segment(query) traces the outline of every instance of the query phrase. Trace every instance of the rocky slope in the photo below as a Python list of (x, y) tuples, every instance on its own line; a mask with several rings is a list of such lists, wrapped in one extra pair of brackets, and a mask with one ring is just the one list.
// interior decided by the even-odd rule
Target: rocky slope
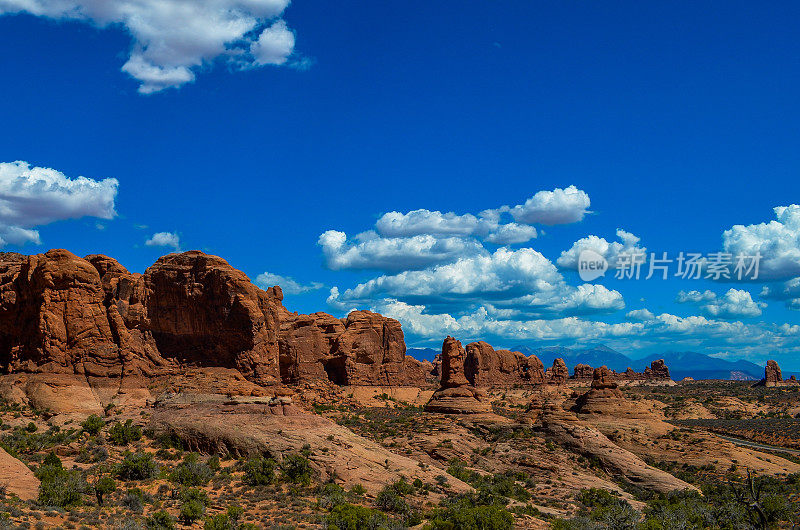
[(8, 454), (4, 449), (0, 448), (0, 488), (6, 492), (15, 495), (23, 500), (29, 500), (34, 499), (38, 496), (39, 481), (34, 475), (32, 471), (21, 461)]

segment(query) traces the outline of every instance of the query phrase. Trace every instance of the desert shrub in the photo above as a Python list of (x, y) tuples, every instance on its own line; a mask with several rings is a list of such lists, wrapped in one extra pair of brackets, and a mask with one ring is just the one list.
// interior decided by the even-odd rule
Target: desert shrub
[(176, 530), (174, 517), (167, 512), (162, 510), (157, 512), (156, 512), (146, 519), (145, 523), (148, 530)]
[(81, 448), (75, 458), (76, 462), (83, 463), (93, 463), (106, 461), (108, 457), (108, 450), (92, 440), (85, 446)]
[(143, 530), (144, 526), (138, 520), (131, 518), (127, 518), (122, 521), (115, 524), (114, 530)]
[(185, 502), (189, 502), (193, 501), (198, 502), (204, 506), (208, 506), (210, 504), (210, 500), (206, 492), (200, 489), (196, 488), (189, 488), (181, 491), (179, 497), (181, 501)]
[(153, 501), (152, 497), (138, 488), (132, 488), (127, 490), (126, 495), (121, 499), (121, 504), (137, 514), (142, 512), (145, 504)]
[(346, 503), (346, 496), (343, 488), (335, 484), (329, 483), (320, 487), (318, 503), (322, 508), (330, 510), (336, 506)]
[(97, 435), (102, 429), (105, 425), (105, 421), (97, 415), (91, 414), (85, 421), (80, 424), (83, 430), (91, 435)]
[(217, 472), (221, 470), (220, 460), (218, 456), (214, 455), (208, 458), (206, 464), (213, 472)]
[(385, 512), (390, 512), (399, 514), (403, 514), (409, 512), (409, 506), (400, 494), (391, 486), (385, 486), (378, 494), (375, 501), (375, 505), (381, 510)]
[(262, 456), (249, 459), (244, 465), (244, 472), (243, 481), (247, 484), (253, 486), (260, 486), (272, 484), (275, 478), (275, 468), (277, 464), (273, 459)]
[(181, 506), (179, 518), (183, 523), (189, 525), (201, 518), (205, 510), (205, 506), (201, 503), (195, 500), (191, 500), (186, 502)]
[[(66, 470), (61, 467), (55, 468), (49, 466), (41, 466), (37, 471), (45, 471), (37, 475), (41, 481), (39, 489), (38, 503), (43, 506), (49, 506), (65, 508), (81, 505), (83, 502), (83, 494), (86, 489), (86, 482), (79, 471), (70, 471)], [(42, 470), (42, 467), (47, 468)]]
[[(531, 487), (535, 485), (531, 477), (525, 473), (521, 472), (509, 471), (493, 475), (483, 475), (475, 471), (467, 469), (462, 461), (456, 459), (449, 462), (448, 473), (457, 478), (470, 484), (485, 496), (499, 496), (511, 498), (525, 503), (532, 497), (525, 487)], [(518, 483), (524, 482), (525, 486)]]
[(46, 450), (57, 445), (65, 445), (74, 441), (78, 437), (78, 432), (74, 429), (62, 430), (57, 426), (51, 426), (47, 431), (41, 432), (31, 433), (20, 427), (16, 427), (13, 431), (2, 436), (0, 440), (0, 446), (13, 456), (17, 457), (22, 454), (31, 454)]
[(83, 494), (86, 490), (86, 484), (85, 480), (79, 471), (69, 471), (63, 468), (62, 461), (53, 453), (49, 453), (34, 474), (40, 481), (38, 503), (43, 506), (49, 506), (65, 508), (79, 505), (83, 503)]
[(158, 436), (157, 440), (161, 448), (166, 449), (176, 449), (181, 450), (183, 449), (183, 445), (182, 441), (178, 435), (174, 433), (165, 433)]
[(377, 530), (387, 528), (389, 520), (387, 516), (379, 511), (358, 505), (348, 504), (343, 504), (333, 508), (329, 514), (325, 517), (324, 522), (326, 526), (329, 530)]
[(129, 452), (125, 452), (123, 461), (115, 466), (115, 475), (122, 480), (145, 480), (156, 477), (158, 471), (158, 466), (154, 461), (151, 455), (141, 452), (133, 453)]
[(204, 530), (248, 530), (254, 525), (246, 524), (248, 523), (242, 524), (239, 521), (244, 512), (243, 508), (236, 506), (229, 506), (226, 513), (220, 514), (207, 518), (204, 525)]
[(117, 489), (116, 483), (112, 477), (108, 475), (101, 477), (95, 482), (94, 487), (94, 491), (99, 505), (102, 506), (103, 504), (103, 497), (108, 494), (113, 493)]
[(281, 470), (285, 478), (290, 482), (299, 484), (308, 485), (311, 481), (313, 470), (307, 457), (300, 455), (289, 455), (283, 459), (280, 465)]
[(426, 530), (508, 530), (513, 529), (513, 517), (509, 511), (499, 506), (457, 506), (438, 514), (425, 526)]
[(367, 491), (365, 487), (363, 485), (359, 484), (355, 484), (350, 490), (350, 494), (357, 496), (363, 496)]
[(27, 424), (25, 430), (30, 433), (35, 433), (38, 429), (37, 425), (32, 421)]
[(141, 428), (137, 425), (133, 424), (133, 420), (129, 419), (123, 424), (117, 421), (109, 431), (110, 440), (116, 445), (122, 446), (141, 439), (142, 435)]
[(218, 514), (214, 516), (207, 517), (204, 523), (204, 530), (234, 530), (235, 527), (229, 516), (226, 514)]
[(198, 453), (188, 453), (183, 460), (173, 471), (170, 476), (170, 480), (184, 486), (201, 486), (205, 485), (210, 481), (214, 474), (210, 467), (200, 461)]
[(581, 490), (578, 496), (578, 500), (587, 507), (592, 508), (600, 508), (610, 506), (620, 501), (619, 497), (605, 490), (598, 488), (590, 488)]

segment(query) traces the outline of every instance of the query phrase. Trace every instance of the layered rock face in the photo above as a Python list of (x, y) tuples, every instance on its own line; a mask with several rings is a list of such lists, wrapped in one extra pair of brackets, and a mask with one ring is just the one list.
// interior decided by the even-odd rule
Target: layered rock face
[(161, 258), (143, 274), (132, 274), (113, 259), (97, 255), (82, 259), (64, 250), (53, 250), (42, 255), (5, 257), (0, 267), (0, 364), (11, 372), (75, 373), (103, 377), (151, 373), (175, 363), (188, 363), (236, 368), (247, 376), (264, 383), (278, 382), (278, 312), (281, 296), (280, 289), (264, 292), (251, 284), (245, 275), (220, 258), (196, 252), (169, 255)]
[[(629, 366), (625, 372), (617, 372), (609, 370), (610, 377), (618, 381), (633, 382), (631, 381), (656, 382), (663, 381), (667, 382), (671, 381), (670, 372), (663, 359), (661, 360), (652, 361), (650, 366), (645, 368), (643, 372), (636, 372)], [(572, 379), (583, 381), (588, 381), (592, 379), (594, 370), (591, 366), (584, 364), (577, 364), (574, 368)]]
[(282, 292), (278, 286), (263, 291), (251, 283), (247, 276), (220, 258), (195, 251), (164, 256), (142, 274), (132, 274), (108, 256), (92, 255), (82, 259), (65, 250), (53, 250), (41, 255), (0, 254), (0, 370), (13, 373), (79, 374), (85, 376), (114, 377), (157, 374), (183, 365), (234, 368), (256, 383), (294, 382), (309, 379), (327, 379), (340, 384), (425, 384), (425, 372), (422, 364), (405, 356), (405, 342), (399, 322), (368, 311), (358, 311), (341, 320), (326, 314), (300, 315), (289, 313), (282, 305)]
[(795, 386), (800, 384), (794, 375), (784, 381), (781, 370), (776, 361), (769, 359), (765, 367), (765, 375), (763, 379), (756, 384), (756, 386), (776, 387), (787, 386)]
[(782, 372), (776, 361), (772, 360), (769, 360), (765, 368), (765, 378), (764, 378), (766, 386), (777, 386), (783, 383)]
[(594, 369), (590, 390), (584, 394), (578, 397), (572, 410), (582, 415), (590, 415), (621, 419), (655, 420), (655, 417), (646, 404), (626, 399), (619, 387), (615, 373), (604, 366)]
[(486, 401), (483, 394), (470, 384), (465, 373), (465, 363), (467, 354), (460, 342), (449, 335), (443, 342), (441, 358), (441, 376), (440, 387), (433, 395), (425, 407), (425, 411), (453, 414), (471, 414), (489, 412), (491, 407)]
[(569, 372), (564, 360), (560, 358), (556, 358), (553, 363), (552, 367), (548, 368), (545, 374), (545, 379), (548, 384), (563, 385), (569, 378)]
[(645, 379), (652, 380), (667, 380), (671, 379), (670, 372), (663, 359), (652, 361), (650, 367), (644, 369), (644, 373)]
[(354, 311), (341, 320), (324, 313), (301, 315), (285, 312), (282, 318), (279, 340), (281, 374), (284, 382), (297, 382), (327, 379), (342, 385), (424, 385), (430, 368), (426, 370), (423, 363), (407, 356), (403, 333), (399, 322), (370, 311)]
[(528, 384), (540, 384), (544, 382), (544, 368), (542, 363), (535, 355), (527, 356), (519, 352), (514, 352), (507, 350), (496, 350), (486, 342), (481, 341), (471, 343), (466, 346), (465, 374), (471, 385), (476, 387), (509, 386)]
[(594, 369), (589, 365), (580, 363), (574, 366), (573, 373), (573, 378), (577, 380), (591, 380), (593, 376)]

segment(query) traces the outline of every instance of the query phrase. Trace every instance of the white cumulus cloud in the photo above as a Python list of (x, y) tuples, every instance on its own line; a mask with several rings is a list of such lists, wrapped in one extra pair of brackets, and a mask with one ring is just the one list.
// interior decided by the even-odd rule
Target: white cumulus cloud
[(260, 288), (265, 289), (277, 285), (281, 287), (282, 291), (286, 294), (299, 294), (315, 290), (321, 289), (324, 284), (317, 282), (312, 282), (306, 285), (301, 284), (291, 277), (265, 272), (258, 275), (255, 282)]
[(581, 221), (588, 212), (590, 205), (590, 199), (587, 193), (572, 185), (563, 189), (557, 188), (551, 191), (539, 191), (524, 203), (513, 207), (508, 210), (517, 222), (527, 224), (536, 224), (553, 225), (574, 223)]
[(762, 309), (766, 307), (766, 303), (753, 301), (751, 294), (745, 290), (730, 288), (722, 297), (709, 290), (702, 292), (697, 291), (679, 292), (676, 301), (680, 303), (688, 303), (697, 304), (703, 312), (710, 316), (727, 320), (731, 320), (739, 318), (756, 317), (762, 315)]
[(132, 43), (128, 58), (121, 69), (140, 82), (139, 92), (150, 93), (179, 86), (194, 81), (197, 70), (218, 60), (224, 60), (241, 67), (285, 64), (294, 51), (294, 35), (279, 18), (289, 4), (288, 0), (0, 0), (0, 14), (24, 13), (59, 20), (78, 20), (100, 27), (120, 27), (130, 34)]
[(774, 208), (776, 219), (766, 223), (747, 225), (736, 225), (723, 233), (723, 244), (725, 251), (734, 255), (740, 254), (750, 256), (761, 255), (758, 279), (769, 280), (783, 280), (800, 276), (800, 205), (793, 204), (789, 206), (782, 206)]
[(778, 285), (767, 285), (763, 287), (760, 296), (765, 299), (784, 301), (789, 309), (796, 310), (800, 310), (800, 277), (797, 277)]
[(377, 299), (394, 299), (413, 303), (422, 302), (431, 307), (462, 310), (468, 305), (489, 305), (495, 315), (504, 310), (506, 316), (577, 314), (613, 311), (624, 308), (624, 302), (620, 293), (598, 285), (569, 286), (553, 264), (539, 252), (528, 248), (513, 250), (503, 247), (490, 254), (462, 258), (453, 263), (440, 265), (422, 270), (409, 270), (393, 275), (383, 275), (346, 290), (340, 296), (338, 303), (366, 304)]
[(459, 215), (453, 212), (444, 213), (425, 209), (419, 209), (404, 213), (394, 211), (386, 213), (379, 218), (375, 225), (377, 230), (382, 236), (391, 237), (407, 237), (419, 235), (432, 235), (438, 237), (448, 237), (457, 236), (461, 237), (472, 236), (500, 245), (524, 243), (537, 237), (537, 230), (532, 226), (519, 224), (512, 222), (501, 223), (499, 210), (486, 210), (478, 215), (468, 214)]
[(116, 216), (115, 201), (118, 188), (118, 180), (110, 178), (99, 181), (84, 177), (70, 178), (57, 170), (40, 167), (32, 167), (27, 162), (18, 161), (10, 163), (0, 163), (0, 247), (9, 244), (21, 245), (27, 242), (41, 244), (40, 236), (35, 227), (61, 220), (91, 217), (110, 219)]
[(655, 316), (652, 312), (645, 308), (630, 311), (625, 315), (628, 319), (636, 321), (649, 321), (654, 320)]
[(570, 249), (563, 251), (557, 261), (558, 266), (567, 269), (573, 269), (577, 270), (580, 253), (585, 250), (591, 250), (603, 256), (608, 262), (611, 269), (616, 268), (620, 255), (646, 254), (647, 248), (638, 246), (640, 238), (622, 229), (617, 229), (616, 234), (619, 241), (610, 242), (603, 238), (594, 235), (590, 235), (575, 242)]
[(328, 267), (333, 270), (350, 269), (372, 269), (392, 271), (418, 269), (437, 263), (452, 261), (460, 257), (487, 253), (479, 243), (472, 239), (457, 237), (438, 238), (431, 235), (418, 235), (411, 237), (384, 238), (379, 236), (374, 232), (365, 232), (358, 235), (355, 241), (349, 241), (345, 232), (330, 230), (320, 235), (318, 243), (321, 247)]
[(159, 232), (152, 235), (144, 244), (148, 246), (171, 247), (176, 251), (180, 251), (181, 245), (179, 235), (174, 232)]

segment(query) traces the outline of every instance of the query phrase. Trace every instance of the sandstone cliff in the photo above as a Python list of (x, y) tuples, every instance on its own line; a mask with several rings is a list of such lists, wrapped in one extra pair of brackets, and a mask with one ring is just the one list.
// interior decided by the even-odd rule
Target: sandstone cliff
[(452, 414), (472, 414), (490, 412), (490, 406), (483, 393), (470, 384), (465, 371), (465, 362), (468, 356), (461, 343), (453, 337), (449, 336), (443, 341), (441, 359), (441, 376), (440, 387), (433, 395), (425, 407), (425, 411)]
[(41, 255), (0, 254), (0, 370), (10, 373), (78, 374), (82, 376), (115, 377), (134, 375), (155, 375), (171, 369), (190, 366), (232, 368), (259, 384), (289, 383), (312, 379), (328, 379), (338, 384), (395, 385), (427, 383), (424, 365), (406, 356), (403, 333), (398, 321), (367, 311), (358, 311), (341, 320), (323, 313), (304, 315), (289, 313), (283, 306), (281, 288), (258, 289), (244, 273), (230, 266), (224, 259), (195, 251), (164, 256), (142, 274), (131, 273), (108, 256), (92, 255), (82, 259), (65, 250), (53, 250)]
[(527, 356), (519, 352), (514, 352), (507, 350), (496, 350), (486, 342), (481, 341), (471, 343), (466, 346), (465, 374), (471, 385), (477, 387), (506, 386), (529, 384), (540, 384), (544, 382), (544, 368), (542, 363), (535, 355)]
[[(632, 382), (636, 381), (649, 382), (667, 382), (671, 381), (670, 372), (663, 359), (652, 361), (650, 366), (645, 368), (643, 372), (636, 372), (630, 366), (624, 372), (616, 372), (610, 369), (608, 372), (610, 378), (620, 382)], [(574, 367), (572, 379), (579, 381), (591, 381), (594, 369), (590, 366), (585, 364), (578, 364)]]

